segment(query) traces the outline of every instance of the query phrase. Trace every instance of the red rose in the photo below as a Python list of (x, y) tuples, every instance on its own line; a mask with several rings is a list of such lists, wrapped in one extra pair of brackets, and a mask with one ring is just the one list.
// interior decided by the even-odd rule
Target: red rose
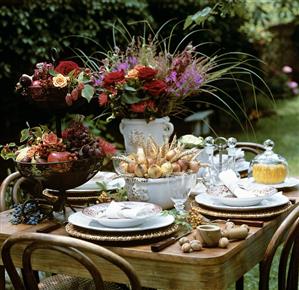
[(125, 79), (125, 76), (123, 71), (114, 71), (116, 72), (111, 72), (105, 75), (103, 82), (104, 82), (104, 86), (109, 86), (122, 81)]
[(70, 72), (74, 70), (79, 71), (79, 67), (78, 64), (72, 61), (60, 61), (57, 67), (54, 68), (55, 72), (63, 74), (64, 76), (69, 74)]
[(144, 66), (142, 67), (137, 67), (136, 69), (138, 72), (138, 78), (141, 80), (150, 80), (154, 78), (158, 71), (149, 67)]
[(151, 95), (154, 96), (158, 96), (166, 92), (166, 90), (167, 86), (165, 82), (161, 80), (152, 80), (144, 85), (143, 88), (146, 91)]
[(155, 102), (152, 100), (147, 100), (134, 104), (132, 104), (130, 108), (132, 112), (138, 113), (142, 113), (147, 109), (154, 109), (155, 107)]
[(106, 93), (101, 93), (98, 98), (99, 105), (102, 106), (106, 105), (108, 102), (108, 97)]

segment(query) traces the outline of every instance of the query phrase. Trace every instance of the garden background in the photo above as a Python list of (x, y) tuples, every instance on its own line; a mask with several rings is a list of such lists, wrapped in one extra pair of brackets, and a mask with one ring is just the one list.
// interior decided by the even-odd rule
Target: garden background
[[(215, 112), (211, 119), (211, 126), (216, 134), (227, 136), (233, 135), (243, 142), (247, 140), (261, 142), (270, 137), (277, 145), (277, 151), (289, 160), (291, 174), (299, 175), (299, 148), (297, 139), (299, 116), (299, 100), (297, 86), (299, 67), (298, 59), (299, 51), (299, 2), (291, 0), (192, 0), (100, 0), (45, 0), (41, 2), (36, 0), (1, 0), (0, 5), (0, 78), (1, 91), (0, 100), (0, 144), (18, 140), (20, 131), (28, 122), (30, 126), (51, 121), (52, 112), (40, 110), (32, 104), (28, 104), (23, 97), (14, 92), (15, 85), (22, 73), (31, 74), (35, 63), (42, 61), (50, 61), (50, 49), (54, 47), (58, 48), (61, 59), (72, 57), (75, 49), (79, 48), (88, 55), (99, 49), (98, 43), (107, 49), (112, 41), (112, 25), (120, 20), (131, 29), (132, 34), (142, 34), (143, 25), (129, 25), (133, 22), (147, 20), (156, 31), (169, 19), (173, 19), (173, 24), (181, 22), (174, 34), (177, 43), (188, 33), (195, 30), (202, 30), (192, 35), (192, 41), (196, 43), (213, 42), (212, 46), (203, 47), (203, 53), (234, 51), (251, 54), (263, 60), (254, 64), (254, 70), (262, 75), (272, 92), (265, 95), (257, 94), (257, 108), (249, 91), (243, 90), (246, 111), (254, 127), (254, 131), (243, 132), (234, 120), (214, 108)], [(102, 120), (98, 129), (103, 134), (120, 143), (121, 137), (117, 129), (119, 120), (107, 124)], [(246, 275), (246, 289), (257, 289), (257, 268)], [(0, 160), (0, 180), (7, 176), (8, 168), (13, 168), (12, 162)], [(99, 114), (100, 110), (95, 100), (83, 109), (85, 114)], [(180, 134), (185, 133), (180, 126), (181, 120), (173, 118), (172, 121)], [(285, 66), (291, 66), (292, 72), (286, 73), (281, 70)], [(169, 34), (172, 25), (168, 25), (166, 30), (165, 35)], [(257, 88), (262, 83), (256, 82)], [(123, 44), (119, 38), (119, 46)], [(223, 83), (224, 88), (228, 84)]]
[[(25, 101), (23, 97), (14, 92), (15, 85), (22, 73), (30, 74), (36, 62), (50, 60), (50, 49), (54, 47), (60, 51), (60, 60), (74, 56), (76, 49), (80, 49), (89, 55), (100, 49), (99, 45), (107, 49), (112, 42), (112, 25), (121, 20), (130, 30), (133, 35), (143, 33), (143, 25), (131, 25), (132, 22), (147, 20), (155, 31), (172, 18), (172, 24), (166, 26), (165, 35), (169, 34), (173, 26), (181, 21), (174, 33), (174, 46), (187, 34), (195, 30), (201, 30), (191, 36), (191, 40), (195, 43), (211, 42), (213, 46), (202, 46), (203, 53), (222, 53), (230, 51), (249, 53), (263, 60), (265, 63), (257, 62), (253, 64), (254, 68), (265, 80), (272, 92), (274, 100), (269, 92), (257, 95), (258, 111), (250, 92), (243, 89), (246, 112), (255, 128), (256, 136), (250, 132), (240, 132), (240, 126), (226, 115), (214, 108), (215, 112), (211, 120), (211, 125), (215, 133), (219, 135), (233, 134), (243, 140), (260, 141), (271, 136), (272, 130), (279, 149), (293, 142), (291, 131), (288, 137), (283, 137), (277, 133), (278, 127), (270, 126), (271, 130), (267, 130), (268, 135), (263, 134), (264, 124), (260, 119), (274, 118), (274, 123), (279, 114), (280, 103), (276, 100), (289, 99), (297, 95), (296, 81), (298, 80), (298, 60), (299, 29), (298, 23), (299, 5), (296, 1), (282, 0), (270, 1), (252, 1), (240, 0), (236, 1), (180, 0), (174, 2), (170, 0), (159, 1), (155, 0), (99, 0), (45, 0), (42, 5), (39, 1), (5, 1), (1, 0), (0, 5), (0, 44), (0, 73), (1, 95), (0, 100), (1, 144), (19, 139), (20, 129), (26, 127), (26, 122), (33, 126), (39, 123), (49, 122), (52, 117), (51, 111), (43, 111)], [(107, 125), (102, 121), (100, 127), (101, 133), (107, 135), (119, 142), (121, 138), (117, 129), (119, 119)], [(101, 114), (96, 100), (83, 109), (84, 114)], [(7, 173), (7, 167), (12, 167), (12, 163), (1, 161), (1, 180)], [(292, 66), (294, 72), (286, 74), (282, 72), (282, 67), (286, 65)], [(181, 119), (171, 121), (176, 125), (181, 123)], [(121, 37), (118, 41), (119, 46), (124, 44)], [(293, 129), (286, 123), (287, 129), (282, 132)], [(230, 91), (230, 95), (238, 96), (234, 91)], [(178, 134), (187, 133), (180, 130), (178, 125)], [(205, 109), (201, 106), (195, 110)], [(240, 116), (242, 123), (246, 120)], [(257, 87), (262, 84), (256, 82)], [(227, 85), (224, 81), (223, 88)], [(288, 112), (285, 117), (290, 117)]]

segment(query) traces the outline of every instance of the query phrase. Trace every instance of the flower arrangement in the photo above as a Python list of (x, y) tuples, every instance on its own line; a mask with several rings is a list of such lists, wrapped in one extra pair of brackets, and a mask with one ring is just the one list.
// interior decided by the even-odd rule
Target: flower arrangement
[(78, 100), (79, 97), (83, 97), (89, 102), (92, 98), (95, 91), (93, 85), (93, 76), (91, 70), (87, 68), (80, 68), (78, 64), (72, 61), (61, 61), (56, 67), (51, 63), (44, 62), (36, 64), (36, 67), (32, 76), (25, 74), (21, 76), (17, 85), (16, 90), (25, 96), (30, 96), (35, 101), (42, 101), (55, 102), (61, 106), (67, 105), (69, 106)]
[[(189, 43), (181, 52), (177, 47), (174, 52), (170, 53), (164, 40), (158, 42), (158, 35), (147, 41), (143, 38), (137, 38), (133, 37), (126, 50), (122, 50), (117, 47), (112, 51), (106, 52), (106, 57), (100, 61), (100, 65), (97, 70), (96, 90), (98, 94), (98, 101), (100, 106), (105, 108), (103, 113), (111, 111), (111, 117), (130, 118), (140, 118), (150, 120), (156, 118), (186, 113), (186, 102), (192, 99), (200, 100), (199, 96), (203, 93), (219, 99), (216, 91), (224, 91), (217, 86), (220, 78), (236, 80), (235, 73), (250, 74), (249, 70), (241, 67), (248, 61), (238, 59), (238, 55), (234, 53), (211, 57), (206, 56), (197, 51), (197, 47)], [(222, 99), (222, 105), (229, 106)]]

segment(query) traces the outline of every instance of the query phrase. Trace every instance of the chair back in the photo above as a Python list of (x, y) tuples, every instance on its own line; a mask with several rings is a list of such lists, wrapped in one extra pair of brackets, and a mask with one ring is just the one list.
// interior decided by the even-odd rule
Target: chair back
[(263, 259), (260, 265), (260, 271), (259, 290), (269, 290), (269, 279), (272, 262), (277, 249), (281, 245), (283, 245), (280, 253), (278, 271), (278, 290), (293, 290), (298, 289), (298, 279), (299, 257), (299, 204), (295, 205), (295, 206), (275, 232), (267, 248)]
[(262, 144), (250, 142), (237, 142), (236, 147), (242, 149), (245, 153), (248, 152), (253, 153), (251, 154), (257, 155), (265, 151), (265, 147)]
[[(31, 259), (37, 249), (45, 249), (54, 250), (71, 257), (87, 269), (93, 279), (96, 290), (104, 290), (104, 284), (102, 276), (100, 272), (100, 265), (96, 265), (95, 263), (88, 254), (96, 255), (116, 266), (125, 274), (129, 281), (132, 290), (140, 290), (141, 288), (140, 282), (132, 266), (123, 258), (109, 250), (101, 246), (85, 241), (70, 237), (47, 234), (35, 233), (24, 233), (12, 235), (4, 242), (1, 250), (2, 260), (13, 285), (15, 290), (24, 290), (28, 289), (33, 290), (38, 290), (38, 283), (35, 278), (32, 268)], [(23, 283), (15, 267), (12, 257), (12, 249), (15, 244), (21, 245), (22, 243), (26, 245), (22, 251)]]

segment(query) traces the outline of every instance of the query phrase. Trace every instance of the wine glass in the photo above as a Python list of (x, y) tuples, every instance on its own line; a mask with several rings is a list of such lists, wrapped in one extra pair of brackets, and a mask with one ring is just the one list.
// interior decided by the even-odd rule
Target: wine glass
[(188, 198), (192, 188), (195, 186), (196, 182), (197, 175), (195, 174), (188, 174), (184, 173), (184, 174), (177, 176), (173, 176), (173, 177), (169, 179), (168, 186), (171, 186), (170, 191), (170, 197), (174, 204), (174, 206), (179, 215), (184, 215), (187, 213), (185, 209), (185, 204)]

